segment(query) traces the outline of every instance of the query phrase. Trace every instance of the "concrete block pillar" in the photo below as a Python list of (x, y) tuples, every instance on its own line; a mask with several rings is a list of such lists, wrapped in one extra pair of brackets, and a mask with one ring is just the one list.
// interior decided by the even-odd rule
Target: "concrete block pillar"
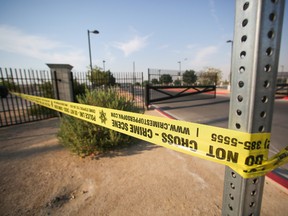
[(55, 98), (60, 100), (73, 102), (74, 101), (73, 90), (73, 79), (71, 70), (74, 67), (68, 64), (47, 64), (47, 65), (50, 69), (51, 72), (52, 82), (53, 85)]

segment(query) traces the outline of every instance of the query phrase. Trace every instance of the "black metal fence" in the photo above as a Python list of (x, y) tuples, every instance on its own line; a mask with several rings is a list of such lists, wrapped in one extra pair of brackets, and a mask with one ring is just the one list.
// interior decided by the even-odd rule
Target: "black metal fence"
[[(42, 70), (35, 70), (31, 69), (25, 70), (22, 69), (0, 68), (0, 127), (14, 125), (29, 122), (37, 121), (57, 116), (57, 112), (25, 100), (15, 96), (8, 92), (18, 92), (26, 94), (49, 98), (55, 98), (58, 89), (52, 87), (52, 77), (50, 71)], [(123, 96), (127, 98), (127, 100), (133, 100), (136, 106), (144, 111), (144, 106), (143, 75), (142, 73), (114, 73), (108, 72), (100, 73), (102, 76), (93, 76), (86, 72), (73, 72), (73, 82), (74, 98), (76, 102), (77, 95), (85, 93), (85, 89), (91, 90), (96, 89), (114, 88)]]
[(0, 68), (0, 87), (1, 85), (0, 94), (0, 127), (18, 124), (27, 122), (31, 122), (49, 118), (56, 116), (56, 112), (49, 109), (30, 102), (20, 98), (8, 93), (8, 91), (13, 92), (19, 92), (27, 94), (39, 96), (43, 97), (54, 98), (54, 92), (53, 90), (50, 72), (43, 70), (34, 70), (30, 69), (28, 70)]
[(152, 69), (148, 69), (148, 83), (145, 90), (145, 104), (148, 110), (149, 105), (152, 103), (169, 100), (175, 102), (177, 98), (182, 98), (179, 100), (188, 100), (207, 99), (216, 97), (216, 85), (218, 81), (217, 77), (217, 73), (203, 72), (197, 73), (193, 71), (185, 71), (183, 74), (179, 71), (174, 70)]
[(127, 72), (127, 73), (123, 72), (113, 73), (109, 71), (105, 72), (101, 71), (97, 71), (99, 72), (92, 74), (92, 76), (90, 72), (73, 72), (73, 86), (75, 98), (74, 97), (75, 102), (77, 95), (84, 93), (85, 89), (91, 90), (98, 89), (104, 89), (108, 87), (114, 89), (121, 95), (127, 98), (127, 100), (132, 100), (137, 107), (144, 111), (144, 98), (143, 77), (143, 73), (132, 73)]

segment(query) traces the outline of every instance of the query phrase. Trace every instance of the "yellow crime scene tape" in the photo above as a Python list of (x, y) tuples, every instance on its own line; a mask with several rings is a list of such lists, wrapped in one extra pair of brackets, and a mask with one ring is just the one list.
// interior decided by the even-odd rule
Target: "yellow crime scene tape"
[(288, 162), (288, 146), (270, 159), (268, 159), (268, 154), (270, 142), (270, 133), (253, 133), (253, 134), (201, 124), (169, 119), (162, 117), (157, 117), (136, 113), (70, 102), (17, 93), (13, 94), (35, 103), (60, 112), (125, 134), (161, 146), (180, 152), (229, 166), (244, 178), (250, 178), (263, 175)]

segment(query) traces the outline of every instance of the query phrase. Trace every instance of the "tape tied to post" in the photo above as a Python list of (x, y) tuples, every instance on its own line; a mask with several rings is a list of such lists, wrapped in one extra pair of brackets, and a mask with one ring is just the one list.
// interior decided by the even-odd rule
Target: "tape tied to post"
[(226, 165), (232, 168), (244, 178), (250, 178), (263, 175), (288, 162), (288, 146), (270, 159), (268, 159), (268, 154), (270, 142), (270, 133), (248, 133), (217, 127), (201, 124), (152, 116), (124, 111), (70, 102), (18, 93), (12, 93), (15, 95), (35, 103), (60, 112), (83, 120), (95, 124), (114, 130), (139, 139), (183, 153)]

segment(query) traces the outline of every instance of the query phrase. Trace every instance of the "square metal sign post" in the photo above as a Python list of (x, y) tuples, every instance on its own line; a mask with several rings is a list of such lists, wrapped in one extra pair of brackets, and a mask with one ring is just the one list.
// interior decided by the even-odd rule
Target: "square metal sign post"
[[(229, 129), (252, 133), (271, 132), (271, 128), (278, 64), (285, 0), (236, 0), (236, 9), (233, 46), (232, 63), (232, 82), (229, 117)], [(265, 176), (261, 177), (244, 179), (230, 167), (226, 167), (225, 173), (222, 209), (222, 215), (251, 215), (260, 215), (261, 206)]]

